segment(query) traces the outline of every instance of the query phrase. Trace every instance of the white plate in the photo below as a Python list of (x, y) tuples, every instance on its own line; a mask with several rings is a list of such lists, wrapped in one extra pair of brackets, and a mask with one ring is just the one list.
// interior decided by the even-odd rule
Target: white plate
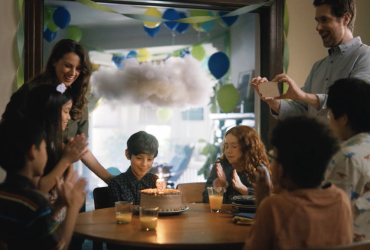
[[(187, 206), (183, 206), (186, 207), (182, 210), (174, 211), (160, 211), (158, 212), (160, 216), (161, 215), (172, 215), (179, 214), (183, 212), (188, 210), (190, 208)], [(135, 210), (138, 211), (139, 211), (139, 207), (135, 207)]]

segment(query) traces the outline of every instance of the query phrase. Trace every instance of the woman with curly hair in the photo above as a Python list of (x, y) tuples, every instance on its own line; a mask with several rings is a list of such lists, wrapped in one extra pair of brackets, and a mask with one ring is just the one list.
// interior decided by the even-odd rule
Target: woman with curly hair
[(203, 194), (203, 202), (209, 202), (207, 190), (207, 187), (223, 187), (225, 192), (223, 202), (225, 204), (230, 204), (234, 195), (244, 195), (251, 194), (252, 183), (254, 182), (254, 174), (257, 166), (266, 166), (269, 172), (270, 172), (269, 162), (266, 153), (265, 148), (258, 134), (253, 128), (246, 126), (235, 126), (227, 131), (221, 147), (222, 151), (221, 157), (217, 159), (215, 164), (213, 167), (207, 180)]
[[(88, 118), (87, 101), (85, 97), (92, 72), (92, 66), (87, 51), (78, 43), (69, 39), (63, 39), (55, 44), (47, 61), (45, 71), (36, 76), (14, 93), (11, 98), (2, 117), (4, 119), (24, 117), (27, 109), (27, 100), (29, 92), (35, 87), (44, 84), (50, 84), (56, 87), (62, 83), (67, 87), (67, 91), (72, 98), (73, 105), (70, 112), (71, 117), (66, 128), (63, 132), (63, 142), (67, 144), (70, 139), (83, 134), (88, 138)], [(83, 163), (101, 179), (108, 183), (112, 176), (97, 160), (89, 150), (82, 158)]]

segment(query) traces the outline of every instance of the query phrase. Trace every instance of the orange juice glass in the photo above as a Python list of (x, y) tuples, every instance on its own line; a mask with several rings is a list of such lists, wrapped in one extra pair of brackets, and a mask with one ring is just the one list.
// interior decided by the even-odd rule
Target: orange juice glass
[(155, 230), (157, 226), (158, 212), (158, 207), (147, 207), (143, 206), (139, 208), (140, 212), (140, 221), (141, 229), (147, 231), (151, 230)]
[(119, 201), (115, 202), (115, 208), (116, 218), (117, 224), (126, 224), (130, 222), (131, 222), (132, 216), (132, 208), (133, 202), (127, 201)]
[(220, 212), (222, 207), (223, 197), (224, 191), (223, 193), (223, 188), (217, 187), (208, 187), (207, 189), (208, 193), (211, 212), (216, 212), (216, 213)]

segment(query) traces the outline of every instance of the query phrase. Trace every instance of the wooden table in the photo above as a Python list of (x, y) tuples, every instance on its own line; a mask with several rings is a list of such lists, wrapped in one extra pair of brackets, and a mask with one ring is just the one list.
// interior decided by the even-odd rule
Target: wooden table
[(114, 208), (100, 209), (79, 214), (74, 232), (76, 236), (80, 236), (94, 241), (110, 243), (132, 247), (145, 248), (178, 249), (241, 249), (250, 229), (250, 226), (233, 224), (232, 219), (231, 206), (224, 204), (220, 213), (210, 213), (209, 204), (197, 203), (199, 204), (186, 204), (190, 209), (178, 215), (161, 215), (158, 220), (156, 230), (150, 231), (144, 231), (140, 229), (140, 223), (138, 214), (134, 213), (131, 223), (127, 224), (116, 224)]

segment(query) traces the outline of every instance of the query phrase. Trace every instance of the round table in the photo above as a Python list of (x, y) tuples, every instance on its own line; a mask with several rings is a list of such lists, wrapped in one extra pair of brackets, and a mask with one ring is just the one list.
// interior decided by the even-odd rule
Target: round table
[(158, 219), (156, 230), (150, 231), (144, 231), (140, 229), (140, 223), (138, 213), (134, 213), (132, 220), (129, 224), (116, 224), (115, 213), (114, 208), (109, 208), (80, 213), (74, 231), (75, 235), (95, 241), (127, 246), (140, 248), (183, 249), (242, 249), (245, 240), (250, 229), (250, 226), (233, 224), (232, 219), (232, 212), (235, 212), (230, 205), (224, 204), (220, 213), (211, 213), (209, 204), (197, 203), (199, 204), (184, 204), (190, 208), (182, 213), (175, 215), (160, 215)]

